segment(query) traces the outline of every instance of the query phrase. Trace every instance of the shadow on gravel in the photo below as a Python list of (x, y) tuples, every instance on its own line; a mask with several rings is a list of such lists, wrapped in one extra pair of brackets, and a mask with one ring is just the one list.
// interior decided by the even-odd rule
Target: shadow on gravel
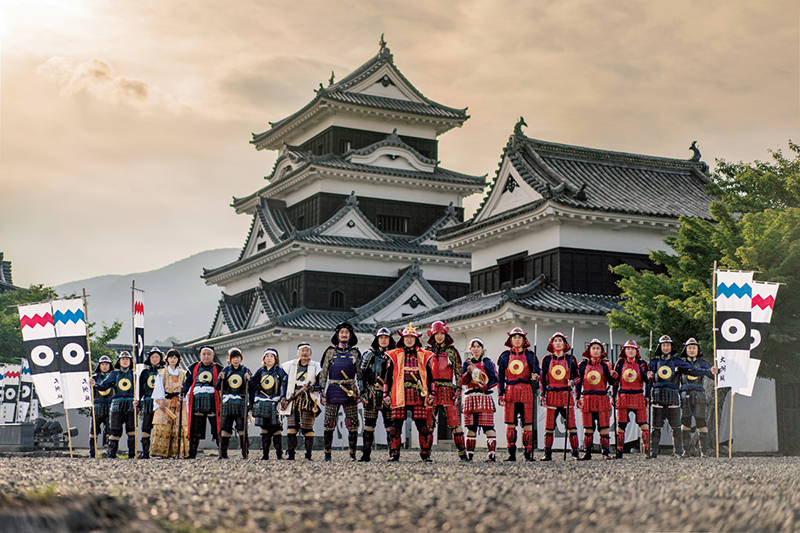
[(139, 520), (132, 507), (124, 505), (112, 496), (68, 497), (54, 496), (43, 498), (38, 496), (13, 498), (0, 494), (0, 528), (5, 533), (45, 533), (112, 532), (117, 533), (140, 532), (147, 533), (161, 531), (154, 523)]

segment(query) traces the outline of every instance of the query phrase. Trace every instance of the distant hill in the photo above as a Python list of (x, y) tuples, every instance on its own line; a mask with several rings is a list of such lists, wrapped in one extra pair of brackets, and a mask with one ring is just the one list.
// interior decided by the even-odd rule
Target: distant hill
[(123, 327), (115, 343), (124, 343), (132, 339), (131, 310), (131, 284), (135, 279), (136, 287), (144, 290), (145, 314), (145, 343), (147, 347), (155, 341), (165, 341), (170, 337), (183, 341), (208, 333), (222, 290), (216, 286), (206, 286), (200, 276), (204, 268), (214, 268), (236, 260), (239, 249), (217, 249), (200, 253), (153, 271), (124, 275), (109, 275), (67, 283), (54, 288), (59, 295), (67, 296), (73, 293), (80, 295), (84, 287), (88, 295), (88, 313), (91, 322), (111, 324), (116, 318), (123, 322)]

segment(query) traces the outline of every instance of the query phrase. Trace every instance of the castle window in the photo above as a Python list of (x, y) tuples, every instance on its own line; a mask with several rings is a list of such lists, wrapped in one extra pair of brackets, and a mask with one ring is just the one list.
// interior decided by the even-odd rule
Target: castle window
[(298, 307), (298, 292), (299, 291), (295, 290), (292, 292), (291, 299), (291, 308), (294, 309)]
[(343, 292), (339, 290), (335, 290), (330, 293), (330, 307), (334, 309), (343, 309), (345, 306), (345, 296)]
[(259, 252), (265, 249), (266, 249), (266, 242), (262, 242), (257, 244), (257, 251), (259, 251)]
[(377, 227), (382, 231), (389, 233), (397, 233), (404, 234), (408, 233), (408, 225), (409, 219), (406, 217), (383, 215), (377, 215)]

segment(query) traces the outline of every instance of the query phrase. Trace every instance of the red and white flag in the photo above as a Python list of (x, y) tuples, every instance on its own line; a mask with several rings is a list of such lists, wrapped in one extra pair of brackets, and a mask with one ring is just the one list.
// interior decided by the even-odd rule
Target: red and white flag
[(143, 291), (133, 288), (133, 307), (132, 311), (133, 315), (135, 358), (135, 362), (137, 366), (137, 372), (141, 370), (141, 366), (144, 362), (145, 355), (144, 332), (144, 310)]

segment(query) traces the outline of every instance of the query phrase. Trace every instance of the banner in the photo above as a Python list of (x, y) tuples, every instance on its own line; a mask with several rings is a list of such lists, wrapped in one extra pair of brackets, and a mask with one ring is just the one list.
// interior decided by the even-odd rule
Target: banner
[(135, 347), (134, 360), (137, 367), (137, 373), (141, 371), (142, 365), (145, 361), (144, 326), (144, 312), (143, 291), (132, 288), (133, 294), (133, 309), (134, 343)]
[(16, 415), (18, 404), (18, 400), (21, 365), (8, 365), (5, 367), (4, 384), (4, 391), (3, 418), (6, 423), (14, 423), (16, 420)]
[(52, 314), (52, 308), (50, 303), (23, 305), (18, 307), (22, 335), (25, 350), (31, 363), (31, 370), (34, 386), (41, 406), (48, 406), (61, 403), (63, 399), (60, 372), (60, 363), (56, 357), (58, 348), (55, 336), (55, 327)]
[(778, 283), (753, 282), (752, 285), (751, 309), (750, 352), (750, 357), (756, 360), (760, 360), (764, 349), (765, 342), (769, 332), (769, 326), (779, 285)]
[(16, 421), (18, 423), (24, 423), (27, 418), (33, 394), (33, 383), (31, 373), (30, 364), (27, 359), (23, 359), (21, 368), (18, 407)]
[(716, 325), (715, 338), (717, 351), (715, 356), (716, 364), (719, 370), (717, 388), (728, 387), (738, 388), (747, 386), (747, 373), (750, 356), (750, 339), (752, 304), (752, 292), (753, 272), (716, 271)]
[(85, 318), (82, 299), (69, 299), (52, 301), (53, 315), (59, 356), (59, 368), (61, 376), (62, 392), (65, 410), (92, 406), (89, 368)]
[(4, 409), (3, 405), (4, 403), (4, 387), (5, 365), (1, 365), (0, 368), (0, 424), (4, 424), (5, 420), (2, 414)]

